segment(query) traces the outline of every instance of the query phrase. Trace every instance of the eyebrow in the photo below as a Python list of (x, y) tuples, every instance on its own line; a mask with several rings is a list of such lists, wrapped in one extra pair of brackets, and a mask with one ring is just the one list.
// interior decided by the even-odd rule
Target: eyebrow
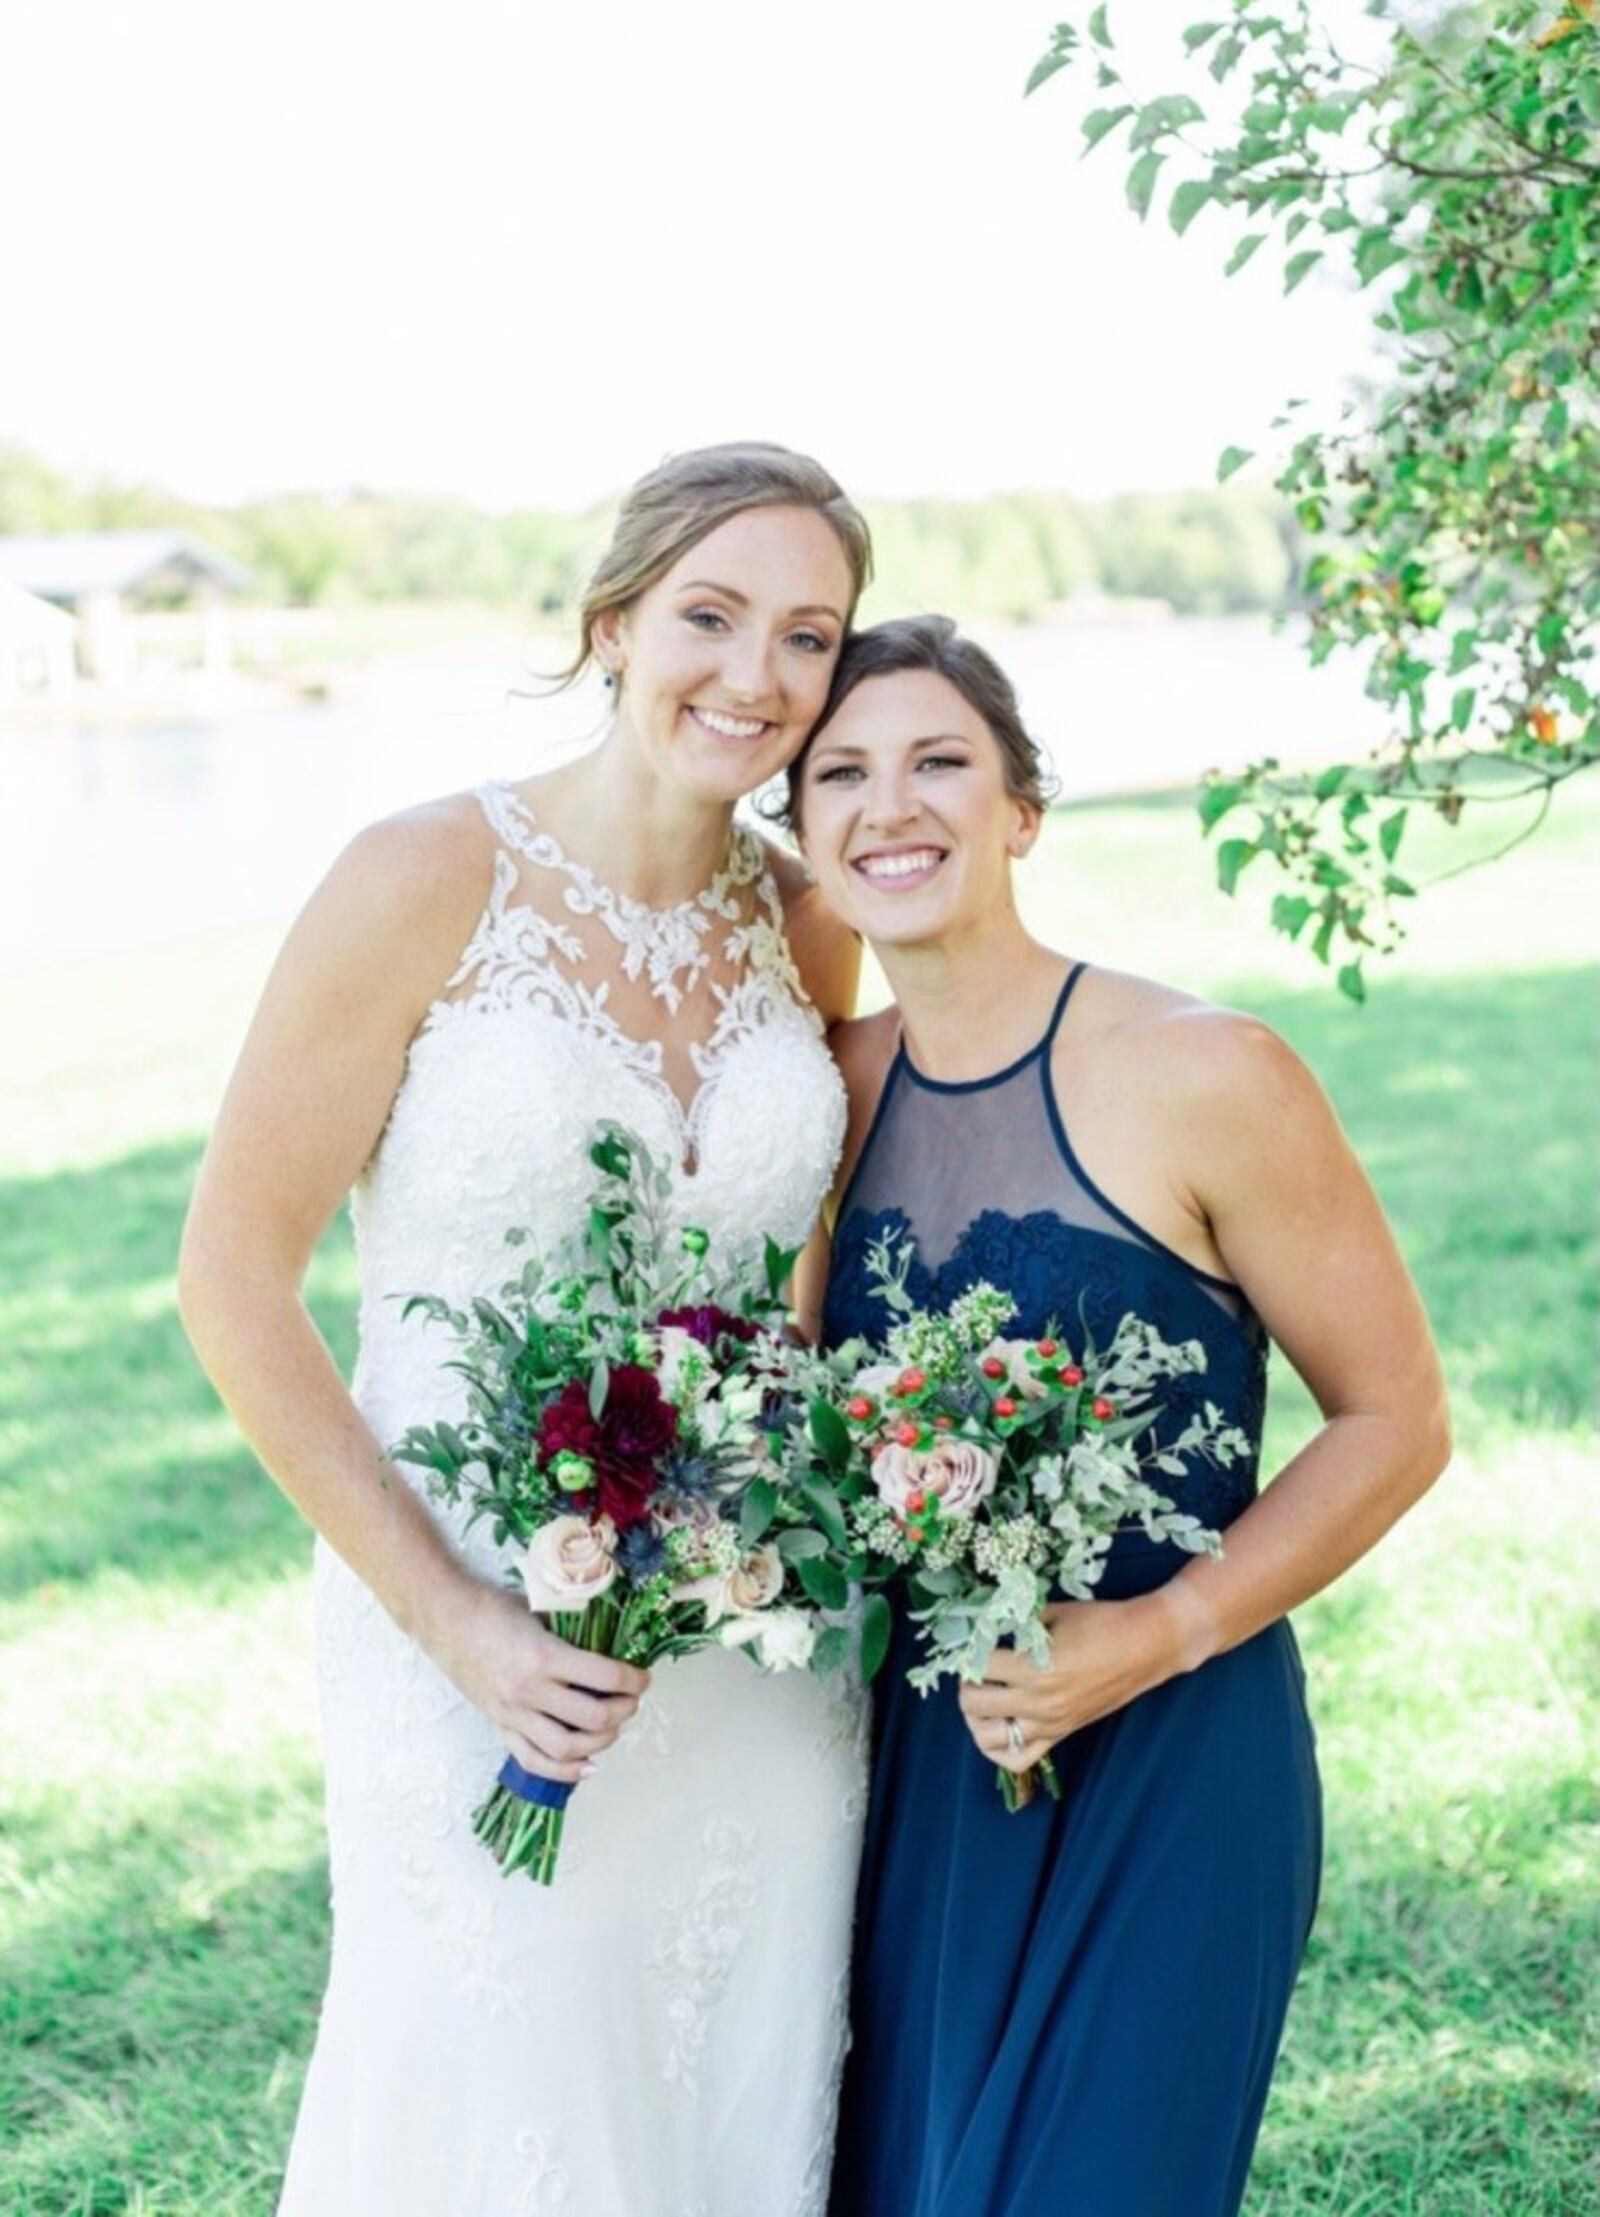
[[(750, 607), (749, 598), (737, 589), (710, 579), (693, 579), (685, 582), (678, 590), (685, 592), (698, 589), (713, 591), (742, 607)], [(818, 603), (799, 606), (789, 611), (791, 615), (821, 614), (831, 617), (842, 625), (844, 619), (841, 613), (829, 604)]]
[[(872, 750), (852, 743), (835, 741), (821, 735), (810, 751), (813, 758), (818, 754), (830, 752), (844, 757), (863, 758)], [(974, 743), (969, 735), (957, 732), (923, 734), (908, 743), (914, 748), (951, 744), (970, 745)]]

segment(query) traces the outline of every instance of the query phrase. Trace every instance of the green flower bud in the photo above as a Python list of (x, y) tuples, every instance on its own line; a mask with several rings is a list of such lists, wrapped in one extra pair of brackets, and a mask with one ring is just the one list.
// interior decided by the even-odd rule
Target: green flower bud
[(558, 1487), (565, 1492), (576, 1494), (588, 1490), (594, 1483), (594, 1467), (588, 1459), (565, 1449), (555, 1457), (550, 1467), (550, 1473)]
[(697, 1258), (702, 1257), (708, 1252), (710, 1241), (709, 1235), (703, 1229), (693, 1226), (684, 1227), (682, 1235), (682, 1244), (685, 1252)]

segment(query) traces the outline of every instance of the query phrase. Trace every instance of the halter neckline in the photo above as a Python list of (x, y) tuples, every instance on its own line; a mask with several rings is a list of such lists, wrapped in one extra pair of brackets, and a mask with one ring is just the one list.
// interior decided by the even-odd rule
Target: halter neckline
[(920, 1070), (912, 1059), (906, 1041), (903, 1022), (901, 1026), (896, 1061), (917, 1086), (936, 1093), (957, 1094), (977, 1092), (997, 1086), (1013, 1078), (1031, 1066), (1049, 1051), (1058, 1032), (1072, 993), (1087, 964), (1080, 961), (1071, 966), (1057, 996), (1045, 1031), (1032, 1047), (998, 1071), (973, 1079), (960, 1081), (938, 1080)]

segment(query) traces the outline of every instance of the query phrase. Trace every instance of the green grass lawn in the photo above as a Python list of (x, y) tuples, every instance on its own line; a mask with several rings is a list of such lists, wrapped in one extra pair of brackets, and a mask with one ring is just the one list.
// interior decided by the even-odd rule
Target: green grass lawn
[[(1575, 2217), (1594, 2209), (1583, 2024), (1595, 1933), (1593, 1739), (1596, 1553), (1591, 1497), (1596, 1203), (1591, 1131), (1598, 1006), (1580, 884), (1600, 812), (1584, 798), (1541, 844), (1432, 897), (1411, 954), (1358, 1013), (1242, 910), (1215, 899), (1188, 812), (1163, 803), (1078, 810), (1054, 823), (1028, 904), (1063, 946), (1161, 973), (1254, 1009), (1283, 1030), (1325, 1079), (1381, 1190), (1434, 1315), (1454, 1388), (1459, 1450), (1453, 1471), (1389, 1542), (1301, 1617), (1329, 1807), (1324, 1903), (1263, 2134), (1250, 2217)], [(253, 934), (0, 985), (0, 1473), (0, 1727), (6, 1800), (0, 1816), (0, 2210), (7, 2217), (214, 2217), (270, 2211), (314, 2023), (328, 1939), (303, 1528), (233, 1437), (183, 1344), (170, 1281), (177, 1230), (210, 1106), (270, 949)], [(351, 1353), (353, 1273), (343, 1226), (323, 1243), (311, 1290), (318, 1317), (341, 1356)], [(1274, 1391), (1268, 1451), (1281, 1459), (1311, 1421), (1306, 1396), (1287, 1378)]]

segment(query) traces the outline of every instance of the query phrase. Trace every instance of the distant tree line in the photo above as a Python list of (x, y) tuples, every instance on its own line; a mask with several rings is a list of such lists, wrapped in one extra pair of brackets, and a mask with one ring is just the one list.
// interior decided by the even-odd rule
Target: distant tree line
[[(603, 505), (583, 514), (535, 511), (490, 514), (461, 499), (354, 491), (337, 495), (289, 494), (227, 507), (203, 506), (146, 486), (70, 479), (21, 448), (0, 446), (0, 534), (170, 526), (198, 532), (249, 567), (259, 601), (296, 605), (373, 600), (463, 600), (520, 605), (556, 619), (567, 612), (606, 533), (611, 514)], [(1001, 494), (973, 500), (920, 499), (866, 504), (875, 534), (878, 576), (867, 612), (934, 606), (962, 616), (1026, 620), (1082, 593), (1159, 599), (1188, 614), (1277, 609), (1293, 598), (1298, 530), (1288, 504), (1268, 492), (1231, 487), (1083, 502), (1059, 493)]]

